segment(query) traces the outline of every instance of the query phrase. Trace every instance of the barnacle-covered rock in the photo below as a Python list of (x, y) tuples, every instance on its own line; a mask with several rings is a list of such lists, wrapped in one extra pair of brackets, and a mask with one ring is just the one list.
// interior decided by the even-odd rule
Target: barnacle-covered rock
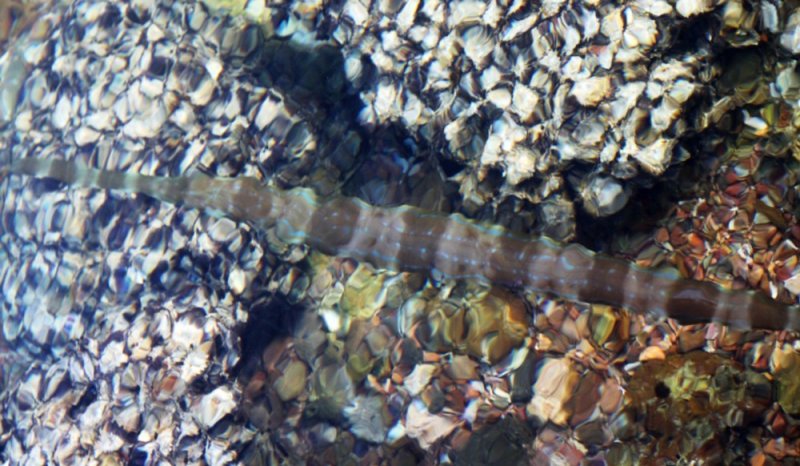
[[(130, 461), (155, 462), (174, 458), (211, 463), (234, 460), (253, 432), (225, 427), (237, 416), (239, 393), (231, 376), (240, 356), (239, 329), (247, 319), (251, 301), (266, 293), (255, 286), (268, 279), (274, 260), (247, 227), (134, 197), (86, 189), (61, 190), (57, 185), (3, 178), (0, 278), (2, 285), (2, 336), (19, 357), (4, 358), (3, 380), (21, 382), (3, 384), (4, 425), (13, 424), (27, 433), (3, 435), (3, 460), (15, 463), (38, 462)], [(216, 30), (224, 30), (224, 20), (196, 22), (197, 29), (189, 33), (183, 20), (187, 5), (123, 4), (114, 1), (59, 4), (36, 11), (36, 26), (26, 25), (2, 58), (3, 138), (3, 161), (33, 153), (70, 159), (94, 158), (105, 166), (151, 173), (182, 172), (202, 161), (230, 174), (243, 169), (224, 147), (237, 148), (242, 129), (249, 126), (267, 91), (252, 82), (238, 82), (230, 73), (253, 48), (248, 28), (233, 23), (222, 48), (213, 45)]]
[[(458, 179), (465, 191), (486, 185), (488, 168), (501, 167), (506, 179), (491, 201), (497, 205), (508, 195), (536, 201), (559, 199), (564, 191), (548, 192), (541, 181), (564, 170), (573, 159), (594, 165), (594, 171), (624, 181), (640, 170), (658, 175), (674, 162), (672, 153), (676, 142), (671, 132), (683, 127), (683, 109), (690, 105), (702, 87), (696, 77), (701, 65), (698, 55), (672, 53), (671, 48), (669, 19), (710, 13), (718, 5), (681, 5), (677, 12), (667, 3), (662, 8), (649, 5), (587, 6), (569, 2), (554, 8), (494, 4), (480, 7), (469, 2), (412, 4), (402, 10), (401, 23), (381, 21), (385, 14), (376, 3), (367, 10), (353, 2), (344, 2), (340, 13), (345, 20), (331, 34), (333, 40), (349, 48), (354, 61), (370, 61), (380, 78), (361, 84), (365, 110), (360, 114), (366, 126), (398, 124), (432, 144), (443, 136), (448, 145), (443, 155), (469, 167)], [(656, 107), (652, 115), (635, 109)], [(417, 55), (406, 51), (415, 47), (422, 51)], [(594, 214), (608, 215), (605, 210), (593, 209)], [(357, 34), (350, 22), (360, 25)]]

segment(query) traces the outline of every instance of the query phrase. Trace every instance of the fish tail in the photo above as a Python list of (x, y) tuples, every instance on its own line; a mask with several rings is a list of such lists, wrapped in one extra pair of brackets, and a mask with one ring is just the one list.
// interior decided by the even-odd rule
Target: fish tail
[[(165, 202), (201, 209), (215, 216), (230, 216), (240, 220), (248, 220), (269, 225), (273, 223), (281, 208), (280, 196), (261, 184), (257, 179), (249, 177), (232, 178), (212, 178), (204, 174), (197, 172), (184, 176), (172, 177), (153, 176), (92, 168), (79, 162), (54, 159), (24, 158), (12, 162), (8, 169), (9, 173), (57, 180), (72, 186), (114, 190), (131, 193), (143, 194)], [(278, 203), (273, 213), (273, 201)]]
[(174, 203), (181, 201), (189, 180), (187, 177), (170, 178), (150, 176), (91, 168), (78, 162), (55, 159), (24, 158), (13, 161), (7, 169), (10, 173), (57, 180), (78, 187), (88, 187), (104, 189), (110, 189), (133, 193), (142, 193), (163, 201)]
[[(13, 161), (8, 169), (10, 173), (22, 175), (27, 175), (35, 177), (52, 179), (76, 186), (98, 186), (101, 170), (93, 169), (87, 166), (73, 162), (57, 159), (24, 158)], [(119, 180), (113, 181), (107, 178), (105, 184), (119, 184)]]

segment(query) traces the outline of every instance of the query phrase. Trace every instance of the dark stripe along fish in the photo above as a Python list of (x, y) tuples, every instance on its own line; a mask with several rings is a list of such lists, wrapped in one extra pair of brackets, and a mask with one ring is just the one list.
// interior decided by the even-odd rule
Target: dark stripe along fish
[(744, 329), (800, 330), (800, 306), (778, 302), (757, 291), (725, 289), (713, 283), (682, 278), (673, 270), (643, 268), (628, 262), (593, 252), (578, 244), (560, 244), (546, 237), (530, 238), (510, 232), (501, 227), (477, 222), (458, 214), (445, 215), (407, 206), (387, 208), (372, 206), (358, 199), (342, 197), (320, 198), (309, 188), (280, 189), (268, 186), (253, 177), (217, 178), (198, 173), (179, 177), (156, 177), (90, 168), (80, 163), (54, 159), (25, 158), (13, 162), (7, 169), (10, 173), (58, 180), (71, 185), (145, 194), (162, 201), (197, 208), (212, 214), (247, 222), (260, 229), (274, 229), (280, 240), (293, 244), (305, 244), (325, 254), (352, 258), (381, 268), (399, 271), (437, 271), (452, 279), (476, 279), (507, 286), (554, 294), (571, 300), (606, 304), (625, 308), (633, 312), (673, 318), (682, 324), (716, 322)]

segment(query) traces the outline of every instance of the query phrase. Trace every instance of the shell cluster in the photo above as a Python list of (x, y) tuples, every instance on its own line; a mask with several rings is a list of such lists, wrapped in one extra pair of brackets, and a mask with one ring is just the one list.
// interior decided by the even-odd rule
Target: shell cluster
[[(343, 51), (345, 73), (364, 105), (357, 119), (363, 128), (400, 127), (430, 147), (439, 159), (457, 162), (463, 169), (451, 178), (458, 183), (467, 210), (478, 210), (486, 204), (526, 201), (539, 205), (571, 205), (570, 184), (587, 212), (600, 217), (622, 210), (643, 174), (657, 176), (693, 155), (685, 140), (715, 123), (721, 106), (731, 109), (731, 101), (718, 102), (722, 95), (715, 85), (721, 71), (715, 59), (721, 50), (757, 45), (761, 33), (778, 34), (782, 18), (791, 16), (772, 2), (677, 1), (651, 0), (612, 2), (553, 0), (536, 6), (510, 1), (456, 1), (366, 2), (351, 0), (327, 8), (315, 2), (295, 2), (284, 7), (290, 10), (272, 31), (276, 36), (299, 41), (313, 39), (332, 42)], [(259, 2), (237, 1), (245, 17), (280, 19), (275, 6), (267, 16), (257, 11)], [(778, 41), (785, 51), (791, 51), (792, 24), (790, 18)], [(572, 215), (563, 206), (560, 215)]]
[[(565, 196), (566, 169), (570, 164), (585, 165), (588, 172), (580, 183), (586, 194), (586, 207), (595, 215), (610, 215), (625, 205), (628, 193), (624, 182), (643, 170), (657, 176), (675, 161), (674, 149), (686, 126), (683, 110), (703, 89), (702, 72), (707, 56), (707, 50), (674, 51), (665, 22), (684, 19), (668, 2), (628, 2), (624, 4), (553, 1), (531, 9), (522, 2), (375, 2), (367, 10), (354, 1), (343, 5), (340, 25), (331, 35), (347, 49), (349, 62), (359, 63), (368, 55), (378, 77), (369, 81), (360, 95), (366, 106), (359, 119), (366, 125), (399, 124), (438, 147), (445, 156), (470, 167), (460, 182), (464, 189), (481, 184), (491, 169), (500, 169), (504, 185), (484, 198), (472, 199), (477, 193), (464, 192), (466, 199), (482, 206), (490, 196), (497, 203), (509, 195), (536, 203)], [(353, 79), (360, 68), (353, 65)]]
[[(329, 5), (312, 2), (271, 3), (266, 7), (258, 1), (207, 2), (209, 6), (259, 23), (268, 36), (296, 44), (332, 44), (343, 54), (343, 78), (362, 103), (356, 119), (361, 133), (391, 127), (410, 135), (446, 168), (445, 172), (460, 192), (463, 211), (505, 222), (503, 212), (534, 212), (538, 230), (562, 240), (573, 236), (575, 201), (590, 215), (604, 217), (622, 210), (638, 187), (647, 186), (672, 167), (698, 154), (694, 136), (723, 124), (727, 112), (753, 103), (753, 91), (759, 88), (756, 68), (727, 62), (726, 57), (750, 50), (769, 39), (779, 57), (793, 53), (792, 8), (771, 2), (642, 0), (618, 3), (558, 0), (535, 6), (511, 1), (460, 1), (364, 2), (356, 0)], [(381, 144), (371, 137), (364, 142), (370, 147)]]
[[(242, 355), (240, 332), (253, 308), (277, 289), (288, 294), (293, 280), (291, 262), (303, 258), (303, 251), (265, 250), (273, 241), (227, 219), (209, 219), (193, 211), (96, 190), (57, 190), (51, 184), (4, 177), (0, 234), (0, 283), (2, 287), (3, 409), (2, 458), (12, 464), (80, 463), (87, 464), (153, 464), (162, 460), (224, 464), (238, 460), (257, 432), (243, 425), (238, 407), (241, 394), (234, 370)], [(120, 2), (107, 1), (31, 6), (17, 23), (23, 31), (0, 58), (0, 119), (3, 133), (0, 143), (3, 161), (30, 155), (100, 161), (105, 166), (151, 173), (181, 172), (198, 164), (227, 175), (255, 169), (253, 163), (243, 168), (246, 153), (259, 161), (286, 152), (287, 136), (300, 120), (249, 71), (239, 80), (242, 64), (260, 41), (260, 29), (241, 20), (211, 16), (203, 6), (190, 3)], [(241, 135), (249, 128), (259, 132), (258, 153), (242, 149), (248, 140)]]

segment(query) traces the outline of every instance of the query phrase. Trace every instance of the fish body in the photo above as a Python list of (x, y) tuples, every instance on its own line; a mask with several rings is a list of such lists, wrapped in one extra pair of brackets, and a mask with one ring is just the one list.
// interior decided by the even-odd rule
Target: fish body
[(740, 328), (800, 330), (800, 308), (775, 301), (758, 291), (725, 289), (713, 283), (684, 279), (674, 270), (643, 268), (629, 262), (593, 252), (578, 244), (562, 244), (545, 237), (526, 237), (496, 226), (473, 221), (459, 214), (445, 215), (408, 206), (376, 207), (355, 198), (339, 197), (320, 198), (309, 188), (278, 189), (250, 177), (217, 178), (198, 173), (179, 177), (159, 177), (95, 169), (76, 162), (53, 159), (24, 158), (13, 162), (8, 168), (9, 173), (55, 179), (72, 185), (145, 194), (162, 201), (198, 208), (212, 214), (247, 222), (259, 229), (273, 229), (281, 240), (291, 244), (305, 244), (327, 255), (349, 257), (381, 268), (398, 271), (437, 272), (451, 279), (473, 279), (554, 294), (572, 300), (601, 303), (625, 308), (633, 312), (673, 318), (682, 324), (717, 322)]

